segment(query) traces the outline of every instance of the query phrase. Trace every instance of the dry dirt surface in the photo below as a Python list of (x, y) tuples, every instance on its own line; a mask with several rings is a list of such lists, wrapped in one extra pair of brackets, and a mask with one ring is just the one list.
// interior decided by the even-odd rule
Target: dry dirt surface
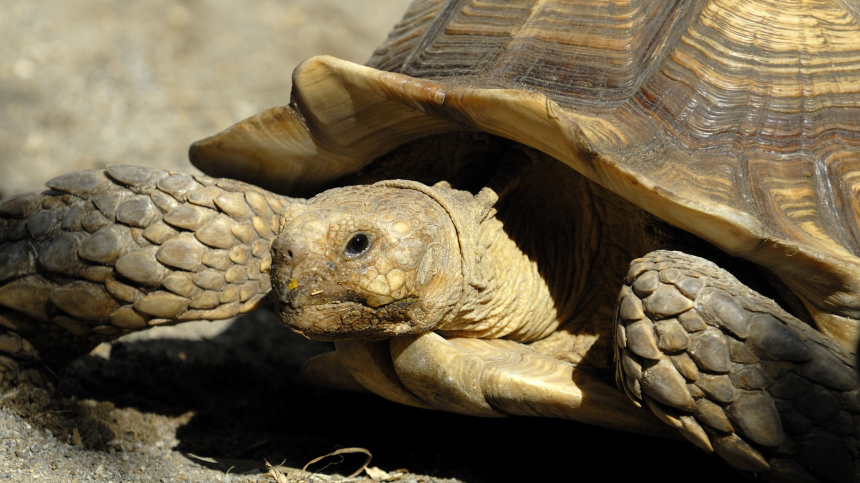
[[(225, 322), (193, 324), (154, 330), (102, 346), (61, 373), (56, 396), (21, 390), (0, 395), (0, 482), (272, 482), (259, 467), (266, 461), (300, 469), (310, 459), (344, 447), (363, 447), (375, 455), (371, 464), (391, 473), (399, 482), (596, 481), (660, 475), (662, 481), (727, 481), (740, 477), (683, 442), (664, 441), (562, 421), (527, 419), (480, 419), (402, 407), (370, 395), (333, 392), (314, 387), (297, 376), (302, 361), (329, 347), (293, 336), (267, 312)], [(290, 71), (305, 58), (322, 53), (363, 63), (404, 11), (408, 0), (148, 0), (142, 3), (117, 0), (5, 0), (0, 6), (0, 196), (41, 188), (44, 181), (67, 171), (127, 163), (194, 172), (186, 160), (187, 146), (256, 112), (289, 102)], [(344, 455), (323, 472), (348, 474), (361, 465), (363, 455)], [(284, 481), (329, 481), (326, 477), (286, 475)], [(397, 477), (397, 468), (410, 472)]]

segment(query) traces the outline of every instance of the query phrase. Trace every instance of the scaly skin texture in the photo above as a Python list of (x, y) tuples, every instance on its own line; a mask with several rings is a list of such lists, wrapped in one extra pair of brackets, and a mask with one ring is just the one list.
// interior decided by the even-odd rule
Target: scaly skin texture
[(616, 333), (616, 382), (632, 401), (647, 408), (704, 451), (718, 455), (743, 473), (758, 474), (771, 481), (853, 481), (858, 462), (856, 423), (860, 418), (860, 386), (854, 366), (854, 354), (782, 309), (777, 304), (740, 283), (735, 277), (705, 259), (674, 251), (656, 251), (632, 262), (619, 298)]
[[(295, 330), (309, 337), (333, 340), (349, 338), (380, 339), (406, 333), (418, 333), (432, 330), (456, 303), (462, 277), (460, 273), (460, 252), (451, 220), (432, 199), (416, 191), (361, 186), (334, 189), (309, 200), (307, 205), (284, 211), (281, 221), (281, 234), (273, 245), (274, 259), (273, 273), (278, 297), (288, 310), (281, 312), (283, 321)], [(350, 240), (359, 235), (367, 238), (367, 247), (360, 253), (350, 253)]]
[[(379, 183), (369, 187), (347, 187), (328, 191), (309, 200), (307, 205), (286, 210), (282, 218), (282, 233), (273, 246), (275, 255), (273, 273), (284, 322), (301, 333), (318, 339), (380, 339), (435, 330), (449, 337), (507, 338), (528, 343), (545, 337), (558, 327), (558, 318), (549, 288), (536, 266), (505, 233), (489, 204), (497, 198), (490, 189), (476, 197), (443, 185), (432, 187), (404, 181)], [(351, 255), (349, 243), (355, 236), (366, 236), (369, 244), (363, 252)]]
[(277, 228), (278, 215), (285, 205), (298, 202), (240, 182), (120, 165), (106, 169), (70, 173), (47, 182), (51, 190), (9, 197), (0, 206), (0, 377), (0, 385), (28, 382), (49, 386), (40, 367), (60, 367), (102, 342), (148, 327), (192, 320), (212, 320), (232, 317), (265, 304), (270, 287), (268, 271), (271, 262), (269, 248)]

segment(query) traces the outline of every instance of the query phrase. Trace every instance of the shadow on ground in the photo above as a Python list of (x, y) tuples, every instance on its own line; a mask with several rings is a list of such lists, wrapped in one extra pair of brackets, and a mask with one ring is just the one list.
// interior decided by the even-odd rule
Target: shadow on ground
[[(390, 471), (398, 468), (442, 478), (458, 478), (469, 483), (520, 481), (577, 481), (615, 480), (660, 475), (662, 482), (687, 481), (695, 475), (696, 481), (734, 481), (742, 477), (682, 441), (669, 441), (592, 427), (568, 421), (528, 418), (484, 419), (404, 407), (368, 394), (345, 393), (320, 389), (306, 384), (297, 377), (301, 361), (328, 348), (326, 344), (307, 341), (285, 330), (272, 314), (262, 313), (244, 317), (218, 336), (204, 341), (161, 339), (114, 344), (109, 358), (88, 355), (63, 372), (57, 398), (70, 412), (57, 415), (83, 429), (88, 445), (106, 451), (119, 432), (131, 432), (145, 440), (148, 424), (146, 414), (162, 415), (179, 420), (174, 451), (218, 458), (269, 461), (295, 467), (339, 447), (359, 446), (369, 449), (375, 455), (371, 464)], [(134, 408), (140, 417), (118, 421), (111, 407)], [(82, 411), (72, 402), (86, 399), (108, 403), (90, 406), (107, 410)], [(339, 472), (348, 474), (359, 463), (350, 459)]]

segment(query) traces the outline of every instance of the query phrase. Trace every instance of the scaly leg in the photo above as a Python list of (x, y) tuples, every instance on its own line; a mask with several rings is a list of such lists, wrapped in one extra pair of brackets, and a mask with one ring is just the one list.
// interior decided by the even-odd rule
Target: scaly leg
[(708, 261), (679, 252), (658, 251), (633, 261), (620, 295), (616, 321), (616, 381), (635, 404), (648, 406), (652, 412), (706, 452), (715, 453), (735, 468), (745, 473), (756, 473), (769, 481), (853, 481), (858, 467), (858, 454), (856, 421), (860, 421), (860, 399), (853, 357), (848, 351), (739, 282), (735, 277)]
[(153, 326), (196, 320), (225, 319), (264, 305), (271, 287), (268, 269), (271, 263), (270, 245), (278, 229), (279, 214), (287, 204), (299, 202), (240, 182), (120, 165), (105, 169), (69, 173), (48, 182), (49, 191), (16, 195), (0, 202), (0, 387), (25, 382), (50, 387), (45, 367), (57, 368), (92, 349), (98, 343)]

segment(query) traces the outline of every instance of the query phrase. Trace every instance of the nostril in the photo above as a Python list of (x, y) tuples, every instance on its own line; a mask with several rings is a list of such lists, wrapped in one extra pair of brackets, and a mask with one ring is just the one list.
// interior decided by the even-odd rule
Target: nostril
[(282, 262), (293, 263), (306, 257), (309, 253), (310, 246), (307, 241), (283, 234), (272, 243), (272, 251), (274, 256)]

